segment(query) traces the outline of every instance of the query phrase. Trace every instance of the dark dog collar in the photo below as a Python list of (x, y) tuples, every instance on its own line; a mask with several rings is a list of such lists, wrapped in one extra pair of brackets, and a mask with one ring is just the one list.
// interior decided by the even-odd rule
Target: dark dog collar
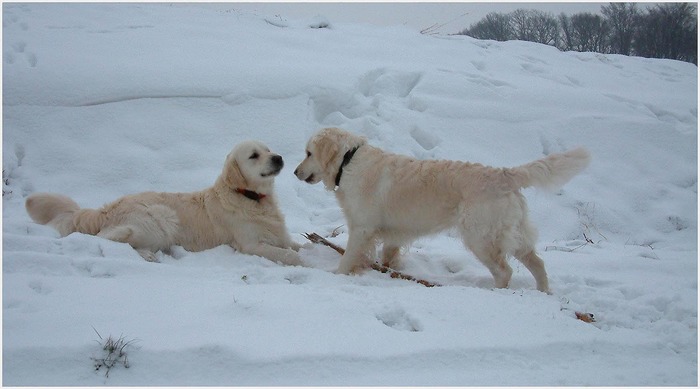
[(335, 185), (338, 187), (340, 182), (344, 167), (349, 164), (354, 155), (359, 148), (359, 146), (358, 146), (347, 152), (344, 156), (343, 160), (341, 164), (338, 172), (335, 179)]
[(237, 188), (236, 187), (235, 192), (241, 194), (247, 198), (255, 201), (258, 202), (267, 196), (267, 195), (246, 189)]

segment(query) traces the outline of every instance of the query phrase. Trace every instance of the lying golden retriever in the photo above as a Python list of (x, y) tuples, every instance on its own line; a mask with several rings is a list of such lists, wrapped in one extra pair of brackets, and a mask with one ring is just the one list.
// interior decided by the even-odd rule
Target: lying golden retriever
[(548, 281), (543, 261), (535, 252), (536, 229), (528, 221), (526, 201), (519, 189), (531, 186), (552, 189), (558, 188), (584, 169), (590, 162), (590, 155), (583, 147), (560, 154), (553, 154), (539, 160), (514, 168), (496, 168), (468, 162), (421, 160), (385, 152), (368, 144), (366, 139), (336, 128), (325, 128), (308, 140), (305, 158), (295, 170), (295, 176), (311, 185), (323, 181), (327, 190), (334, 191), (347, 220), (349, 231), (348, 245), (337, 272), (347, 274), (361, 270), (369, 265), (376, 240), (383, 241), (382, 257), (383, 265), (397, 267), (400, 249), (419, 237), (455, 227), (460, 231), (463, 242), (490, 271), (498, 288), (507, 288), (513, 271), (507, 262), (507, 255), (513, 255), (525, 265), (535, 278), (538, 290), (549, 293)]
[(159, 250), (167, 252), (171, 246), (178, 245), (189, 251), (200, 251), (226, 244), (243, 253), (261, 256), (288, 265), (302, 265), (298, 253), (300, 246), (292, 241), (287, 231), (283, 216), (278, 208), (273, 189), (274, 178), (283, 169), (283, 159), (260, 142), (248, 141), (236, 146), (227, 156), (223, 170), (213, 186), (199, 192), (189, 193), (163, 193), (147, 192), (125, 196), (98, 209), (82, 209), (71, 199), (63, 195), (40, 193), (30, 195), (26, 201), (26, 210), (36, 223), (52, 225), (63, 236), (76, 232), (94, 235), (115, 241), (131, 244), (147, 261), (156, 261), (155, 253)]

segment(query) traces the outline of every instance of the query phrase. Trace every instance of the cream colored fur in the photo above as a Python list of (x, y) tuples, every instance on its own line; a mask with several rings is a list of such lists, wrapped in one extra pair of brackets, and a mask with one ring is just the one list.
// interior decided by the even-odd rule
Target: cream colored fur
[[(129, 243), (148, 261), (156, 260), (155, 253), (159, 250), (167, 251), (171, 246), (178, 245), (189, 251), (199, 251), (226, 244), (244, 253), (261, 256), (287, 265), (300, 265), (301, 261), (297, 252), (301, 246), (291, 240), (286, 228), (283, 216), (278, 208), (273, 188), (274, 178), (283, 167), (282, 157), (273, 153), (261, 142), (248, 141), (238, 145), (228, 155), (222, 172), (212, 187), (193, 193), (163, 193), (147, 192), (125, 196), (98, 209), (82, 209), (71, 199), (63, 195), (42, 193), (33, 194), (26, 199), (26, 208), (32, 219), (38, 223), (51, 225), (63, 236), (76, 232), (89, 234), (120, 242)], [(245, 189), (266, 195), (261, 200), (255, 201), (235, 191)]]
[[(394, 267), (398, 265), (400, 249), (419, 237), (455, 227), (460, 231), (463, 242), (490, 271), (498, 288), (507, 288), (513, 271), (507, 262), (508, 255), (513, 255), (525, 265), (535, 278), (538, 290), (549, 293), (548, 278), (542, 261), (535, 251), (536, 231), (529, 221), (526, 201), (519, 189), (532, 186), (549, 189), (558, 188), (584, 169), (590, 162), (590, 155), (583, 147), (560, 154), (553, 154), (539, 160), (514, 168), (495, 168), (472, 163), (453, 161), (419, 160), (405, 156), (388, 153), (368, 144), (366, 139), (336, 128), (327, 128), (320, 131), (307, 142), (307, 156), (295, 170), (295, 175), (301, 180), (314, 184), (322, 181), (328, 190), (334, 191), (348, 223), (349, 237), (347, 249), (338, 268), (338, 273), (346, 274), (362, 270), (371, 263), (376, 239), (383, 242), (382, 260), (384, 265)], [(359, 146), (351, 161), (344, 167), (340, 182), (336, 189), (335, 180), (346, 153)]]

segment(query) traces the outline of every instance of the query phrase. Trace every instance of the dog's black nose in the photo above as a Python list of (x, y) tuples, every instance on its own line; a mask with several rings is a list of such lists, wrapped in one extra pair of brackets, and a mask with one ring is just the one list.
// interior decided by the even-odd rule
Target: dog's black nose
[(283, 159), (281, 156), (277, 155), (273, 156), (272, 155), (271, 159), (274, 165), (281, 168), (284, 164)]

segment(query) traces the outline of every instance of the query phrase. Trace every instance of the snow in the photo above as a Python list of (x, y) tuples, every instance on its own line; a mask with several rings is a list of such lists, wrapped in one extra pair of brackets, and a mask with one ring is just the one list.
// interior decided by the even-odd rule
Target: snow
[[(273, 385), (697, 386), (697, 66), (682, 62), (563, 51), (534, 43), (478, 41), (464, 36), (424, 36), (407, 29), (336, 23), (320, 15), (312, 20), (288, 20), (198, 4), (3, 4), (3, 385), (57, 385)], [(200, 190), (213, 183), (229, 150), (241, 140), (258, 139), (284, 157), (286, 165), (275, 185), (290, 233), (304, 245), (303, 232), (316, 232), (343, 246), (348, 242), (344, 218), (332, 193), (297, 180), (291, 172), (303, 158), (307, 137), (324, 126), (338, 126), (366, 136), (371, 144), (418, 158), (456, 159), (498, 166), (513, 166), (581, 145), (592, 151), (592, 165), (555, 194), (525, 190), (553, 294), (539, 293), (529, 272), (513, 259), (514, 276), (509, 289), (494, 289), (490, 273), (449, 233), (423, 238), (405, 250), (403, 272), (444, 285), (432, 289), (372, 271), (356, 276), (334, 275), (340, 257), (332, 249), (307, 243), (300, 253), (309, 267), (287, 267), (222, 246), (194, 254), (177, 247), (171, 256), (159, 253), (160, 263), (147, 263), (127, 245), (77, 233), (61, 239), (52, 228), (32, 223), (23, 206), (26, 196), (37, 191), (67, 194), (84, 207), (98, 207), (125, 194), (151, 190), (181, 192)], [(134, 341), (126, 348), (129, 365), (95, 371), (94, 358), (105, 357), (97, 335)], [(574, 311), (594, 313), (596, 323), (577, 321)]]

